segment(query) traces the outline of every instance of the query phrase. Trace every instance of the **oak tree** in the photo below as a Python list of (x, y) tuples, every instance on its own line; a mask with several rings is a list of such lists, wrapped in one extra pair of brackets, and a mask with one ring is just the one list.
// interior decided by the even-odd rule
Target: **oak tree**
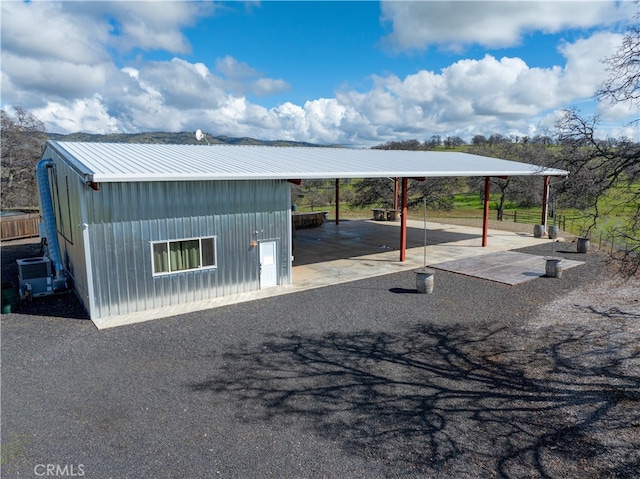
[(13, 107), (14, 115), (12, 116), (0, 109), (1, 121), (1, 165), (2, 169), (1, 184), (1, 203), (2, 209), (36, 208), (38, 204), (37, 193), (34, 171), (47, 139), (44, 124), (32, 114), (20, 107)]

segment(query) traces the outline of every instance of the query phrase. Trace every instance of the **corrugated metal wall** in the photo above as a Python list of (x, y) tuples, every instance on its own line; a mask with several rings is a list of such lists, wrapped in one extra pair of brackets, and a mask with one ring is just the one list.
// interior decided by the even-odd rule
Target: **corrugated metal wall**
[(82, 233), (81, 201), (86, 187), (83, 180), (54, 150), (47, 146), (42, 158), (51, 158), (54, 162), (54, 168), (50, 169), (48, 174), (51, 184), (52, 195), (62, 261), (65, 268), (72, 276), (74, 286), (79, 298), (87, 309), (89, 309), (89, 290)]
[[(252, 240), (274, 239), (278, 241), (279, 284), (291, 284), (291, 239), (289, 231), (290, 213), (290, 186), (284, 181), (262, 180), (258, 181), (216, 181), (100, 183), (100, 191), (84, 190), (86, 201), (95, 297), (94, 310), (90, 312), (92, 319), (100, 318), (200, 300), (259, 289), (259, 248), (250, 246)], [(152, 276), (151, 241), (176, 240), (216, 235), (217, 268), (180, 272), (162, 276)]]

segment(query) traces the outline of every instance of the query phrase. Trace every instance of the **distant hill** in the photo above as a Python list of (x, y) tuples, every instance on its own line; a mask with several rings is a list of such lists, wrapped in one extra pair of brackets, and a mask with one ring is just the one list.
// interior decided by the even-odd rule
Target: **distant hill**
[[(152, 132), (128, 134), (91, 134), (79, 132), (65, 135), (52, 133), (47, 134), (49, 139), (59, 141), (88, 142), (133, 143), (174, 144), (207, 144), (205, 140), (198, 142), (193, 132)], [(206, 139), (211, 144), (246, 145), (284, 146), (313, 147), (319, 147), (324, 146), (311, 143), (280, 140), (267, 141), (244, 137), (239, 138), (224, 136), (212, 136), (207, 134)]]

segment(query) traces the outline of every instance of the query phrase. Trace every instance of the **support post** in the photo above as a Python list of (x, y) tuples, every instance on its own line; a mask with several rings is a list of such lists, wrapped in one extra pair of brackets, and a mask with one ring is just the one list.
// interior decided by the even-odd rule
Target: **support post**
[(340, 182), (339, 178), (336, 178), (335, 183), (335, 217), (336, 225), (339, 225), (340, 197)]
[(483, 226), (482, 247), (486, 247), (488, 243), (488, 223), (489, 217), (490, 195), (490, 177), (485, 177), (485, 184), (484, 205)]
[(545, 175), (544, 180), (544, 187), (543, 196), (542, 213), (541, 224), (543, 227), (543, 237), (547, 230), (548, 205), (549, 201), (549, 193), (550, 177)]
[(393, 208), (397, 210), (398, 208), (398, 190), (399, 186), (398, 177), (395, 177), (394, 180), (394, 197)]
[(406, 236), (408, 203), (407, 195), (408, 189), (408, 178), (402, 178), (402, 196), (401, 219), (400, 246), (400, 262), (404, 262), (406, 259), (406, 244), (407, 240)]

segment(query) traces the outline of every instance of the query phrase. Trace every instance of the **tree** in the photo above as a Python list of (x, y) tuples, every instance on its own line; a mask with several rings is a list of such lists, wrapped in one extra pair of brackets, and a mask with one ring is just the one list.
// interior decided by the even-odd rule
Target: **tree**
[(317, 207), (333, 204), (335, 199), (334, 190), (331, 185), (331, 183), (325, 180), (305, 180), (302, 185), (300, 197), (304, 197), (305, 201), (312, 211)]
[(554, 141), (551, 135), (546, 133), (544, 134), (540, 134), (536, 135), (532, 138), (531, 138), (530, 142), (536, 144), (547, 146), (554, 144)]
[[(441, 209), (450, 210), (453, 206), (454, 192), (459, 183), (459, 179), (451, 178), (428, 178), (424, 181), (413, 181), (409, 182), (407, 194), (407, 203), (409, 208), (422, 205), (423, 198), (427, 198), (427, 204), (430, 209)], [(365, 178), (354, 185), (354, 196), (352, 206), (363, 208), (374, 205), (392, 209), (394, 202), (395, 182), (389, 178)]]
[(399, 141), (389, 141), (381, 145), (375, 146), (371, 149), (392, 150), (424, 150), (426, 147), (422, 145), (419, 141), (415, 139)]
[[(428, 207), (432, 209), (451, 209), (453, 205), (453, 190), (458, 183), (458, 179), (446, 178), (429, 178), (425, 181), (419, 182), (413, 181), (409, 183), (407, 195), (408, 208), (422, 204), (423, 198), (427, 198)], [(374, 205), (386, 208), (392, 208), (394, 204), (395, 182), (389, 178), (365, 178), (354, 184), (354, 190), (350, 205), (362, 208)], [(442, 141), (440, 136), (434, 135), (429, 143), (420, 144), (418, 140), (393, 141), (374, 147), (375, 149), (392, 150), (414, 150), (435, 149)], [(458, 137), (452, 138), (448, 137), (454, 144), (465, 143)]]
[(1, 195), (1, 209), (18, 208), (33, 208), (38, 205), (37, 192), (34, 171), (47, 139), (44, 124), (33, 115), (20, 107), (14, 107), (15, 117), (11, 117), (6, 111), (0, 109), (1, 121), (1, 161), (2, 171), (1, 182), (2, 186)]
[[(596, 93), (599, 100), (615, 103), (628, 103), (630, 107), (637, 106), (640, 102), (640, 27), (637, 22), (629, 27), (617, 52), (610, 57), (604, 60), (609, 75), (601, 87)], [(640, 20), (640, 7), (638, 12), (635, 16), (635, 20)], [(640, 6), (640, 2), (636, 0), (636, 4)], [(640, 117), (633, 122), (640, 121)]]
[(444, 141), (445, 148), (450, 149), (459, 146), (464, 145), (464, 140), (458, 136), (447, 136)]
[[(530, 142), (512, 142), (498, 134), (490, 135), (494, 141), (475, 145), (471, 148), (470, 153), (543, 166), (547, 166), (554, 163), (555, 157), (552, 149), (542, 144)], [(502, 220), (504, 211), (507, 201), (514, 201), (518, 207), (529, 207), (541, 204), (543, 189), (537, 177), (524, 177), (518, 176), (506, 178), (491, 178), (492, 190), (498, 192), (498, 199), (496, 205), (498, 220)], [(469, 178), (468, 183), (472, 191), (484, 193), (484, 178)]]
[(483, 145), (487, 143), (487, 140), (485, 136), (483, 135), (474, 135), (472, 139), (472, 145), (477, 146)]
[[(567, 109), (557, 123), (558, 138), (566, 153), (564, 164), (572, 173), (565, 186), (565, 190), (575, 189), (583, 195), (584, 205), (592, 211), (590, 224), (587, 229), (595, 227), (602, 216), (613, 211), (602, 211), (601, 199), (610, 192), (615, 191), (624, 197), (626, 221), (611, 230), (612, 240), (625, 246), (614, 250), (612, 257), (624, 275), (629, 276), (640, 274), (640, 144), (625, 138), (601, 140), (595, 137), (595, 131), (599, 122), (598, 117), (582, 117), (576, 109)], [(599, 100), (617, 104), (626, 104), (632, 109), (640, 106), (640, 41), (640, 8), (635, 16), (636, 22), (629, 27), (618, 50), (610, 57), (604, 60), (608, 76), (595, 95)], [(635, 118), (631, 124), (639, 122), (640, 118)], [(640, 6), (640, 1), (636, 0), (636, 5)], [(581, 178), (589, 180), (580, 182)]]
[(429, 149), (435, 149), (442, 144), (442, 139), (440, 135), (432, 135), (429, 141), (427, 143), (425, 140), (425, 144), (428, 145)]
[(488, 142), (491, 146), (500, 144), (505, 143), (511, 143), (510, 139), (501, 134), (498, 133), (490, 135)]
[[(586, 227), (586, 235), (606, 215), (615, 215), (615, 208), (633, 208), (626, 221), (609, 232), (614, 242), (624, 244), (626, 247), (615, 250), (612, 256), (624, 274), (630, 276), (640, 273), (640, 145), (625, 138), (601, 140), (594, 135), (599, 121), (597, 117), (582, 117), (576, 109), (565, 110), (557, 125), (558, 131), (558, 141), (562, 145), (564, 154), (561, 158), (559, 165), (571, 171), (569, 179), (563, 187), (561, 192), (576, 197), (581, 197), (583, 209), (589, 209), (591, 221)], [(621, 190), (625, 198), (625, 205), (615, 205), (610, 209), (603, 209), (601, 199), (615, 188)]]
[(392, 208), (394, 205), (394, 200), (395, 184), (393, 180), (388, 178), (365, 178), (354, 184), (354, 196), (350, 204), (355, 207), (362, 208), (373, 206), (381, 206), (385, 208)]
[(408, 199), (408, 207), (411, 208), (423, 205), (423, 199), (426, 198), (427, 208), (433, 210), (449, 210), (453, 209), (455, 192), (460, 188), (460, 178), (426, 178), (426, 181), (414, 181), (409, 184)]

